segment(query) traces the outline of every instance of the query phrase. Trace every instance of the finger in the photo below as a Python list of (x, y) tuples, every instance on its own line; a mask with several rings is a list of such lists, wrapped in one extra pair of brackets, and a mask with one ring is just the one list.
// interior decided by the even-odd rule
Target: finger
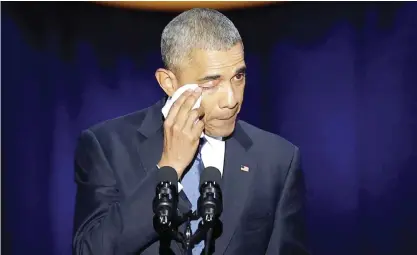
[(203, 118), (204, 113), (202, 110), (202, 108), (198, 108), (193, 110), (188, 114), (188, 117), (184, 126), (184, 131), (188, 132), (192, 132), (193, 127), (197, 121), (197, 120), (201, 120), (202, 116)]
[(180, 109), (177, 114), (175, 119), (175, 123), (184, 127), (190, 113), (191, 110), (192, 112), (192, 107), (194, 106), (198, 99), (201, 95), (201, 89), (199, 88), (197, 88), (185, 101), (181, 106)]
[(191, 132), (195, 137), (200, 137), (200, 136), (202, 133), (204, 129), (204, 125), (205, 127), (203, 120), (197, 119), (196, 123), (194, 124), (192, 129)]
[(188, 114), (188, 112), (192, 110), (192, 108), (196, 103), (200, 96), (201, 96), (202, 90), (201, 88), (197, 87), (193, 92), (185, 101), (181, 106), (180, 112), (186, 112), (184, 113)]
[(198, 114), (199, 118), (205, 117), (204, 116), (205, 114), (204, 109), (201, 105), (200, 107), (194, 110), (198, 111)]
[(166, 121), (173, 123), (182, 105), (192, 93), (194, 91), (190, 90), (188, 90), (181, 94), (181, 95), (173, 104), (169, 112), (167, 118), (166, 116)]

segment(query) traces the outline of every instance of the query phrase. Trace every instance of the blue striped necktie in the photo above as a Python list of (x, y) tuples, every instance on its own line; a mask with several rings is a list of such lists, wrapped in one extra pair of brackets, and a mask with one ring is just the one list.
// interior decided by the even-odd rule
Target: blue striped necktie
[[(198, 153), (194, 161), (192, 166), (189, 170), (184, 177), (181, 182), (183, 186), (183, 190), (192, 205), (192, 210), (193, 212), (197, 210), (197, 203), (199, 196), (199, 188), (200, 174), (204, 168), (203, 163), (201, 157), (201, 147), (204, 143), (206, 139), (201, 139), (199, 148)], [(188, 253), (191, 255), (200, 255), (204, 247), (204, 241), (199, 242), (201, 243), (196, 244), (192, 250), (192, 253)], [(199, 223), (201, 219), (197, 220), (191, 222), (191, 229), (194, 235), (196, 231)]]

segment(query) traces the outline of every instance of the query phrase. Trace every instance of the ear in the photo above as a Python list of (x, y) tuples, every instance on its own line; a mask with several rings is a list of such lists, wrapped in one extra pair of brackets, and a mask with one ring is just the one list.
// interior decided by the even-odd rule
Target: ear
[(156, 79), (158, 82), (160, 86), (168, 96), (172, 96), (174, 93), (178, 88), (178, 82), (176, 76), (170, 71), (166, 69), (160, 68), (156, 70), (155, 75)]

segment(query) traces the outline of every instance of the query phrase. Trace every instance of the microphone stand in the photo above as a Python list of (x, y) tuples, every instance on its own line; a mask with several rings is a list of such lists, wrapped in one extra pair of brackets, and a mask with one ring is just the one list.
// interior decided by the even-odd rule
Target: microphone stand
[(209, 255), (210, 246), (211, 244), (211, 240), (213, 233), (213, 229), (214, 228), (210, 227), (207, 232), (206, 236), (205, 245), (205, 255)]
[(185, 235), (184, 246), (185, 253), (188, 254), (191, 244), (191, 240), (193, 236), (192, 234), (191, 225), (191, 217), (188, 217), (185, 230), (184, 237)]
[[(191, 247), (195, 245), (198, 242), (202, 240), (205, 235), (205, 246), (204, 253), (205, 255), (209, 255), (210, 248), (214, 229), (215, 221), (213, 218), (208, 215), (206, 219), (200, 222), (199, 226), (195, 233), (192, 236), (191, 227), (191, 217), (188, 218), (185, 233), (185, 237), (184, 248), (188, 255), (188, 253)], [(197, 220), (198, 218), (197, 212), (193, 212), (195, 213), (192, 215), (193, 219), (193, 220)]]
[(213, 234), (215, 223), (216, 222), (214, 219), (212, 214), (208, 214), (210, 215), (206, 215), (206, 219), (204, 219), (203, 227), (206, 233), (205, 244), (205, 255), (209, 255), (209, 253), (211, 245), (211, 241)]
[[(181, 243), (184, 249), (183, 255), (188, 255), (190, 244), (191, 234), (190, 221), (188, 218), (187, 224), (187, 228), (185, 233), (181, 233), (181, 232), (173, 228), (171, 221), (167, 224), (161, 224), (161, 221), (156, 217), (154, 217), (155, 230), (156, 230), (158, 234), (162, 237), (163, 236), (169, 237), (177, 242)], [(189, 232), (188, 230), (189, 227)]]
[(169, 237), (177, 242), (181, 243), (184, 249), (184, 255), (188, 255), (193, 246), (198, 242), (205, 239), (205, 243), (204, 254), (209, 255), (215, 223), (217, 221), (213, 219), (212, 215), (207, 215), (206, 218), (201, 221), (198, 228), (194, 234), (192, 234), (191, 225), (191, 220), (198, 220), (199, 217), (197, 212), (192, 213), (188, 214), (186, 222), (186, 226), (183, 234), (174, 228), (171, 222), (161, 218), (154, 216), (154, 225), (156, 230), (161, 236), (165, 236)]

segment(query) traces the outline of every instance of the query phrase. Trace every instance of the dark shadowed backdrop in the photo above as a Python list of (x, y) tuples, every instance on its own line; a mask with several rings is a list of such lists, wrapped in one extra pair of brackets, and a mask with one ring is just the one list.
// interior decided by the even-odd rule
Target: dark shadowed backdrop
[[(244, 106), (241, 118), (261, 128), (281, 135), (300, 147), (307, 181), (310, 243), (315, 255), (412, 255), (417, 253), (417, 3), (367, 3), (355, 4), (285, 3), (273, 7), (225, 12), (238, 27), (244, 39), (248, 69), (248, 79)], [(73, 153), (77, 137), (80, 131), (98, 122), (147, 107), (162, 97), (163, 93), (154, 79), (154, 72), (161, 64), (159, 49), (160, 34), (174, 14), (125, 10), (88, 3), (3, 3), (1, 16), (2, 156), (2, 246), (5, 254), (22, 254), (69, 255), (71, 251), (72, 220), (75, 190), (73, 171)]]

